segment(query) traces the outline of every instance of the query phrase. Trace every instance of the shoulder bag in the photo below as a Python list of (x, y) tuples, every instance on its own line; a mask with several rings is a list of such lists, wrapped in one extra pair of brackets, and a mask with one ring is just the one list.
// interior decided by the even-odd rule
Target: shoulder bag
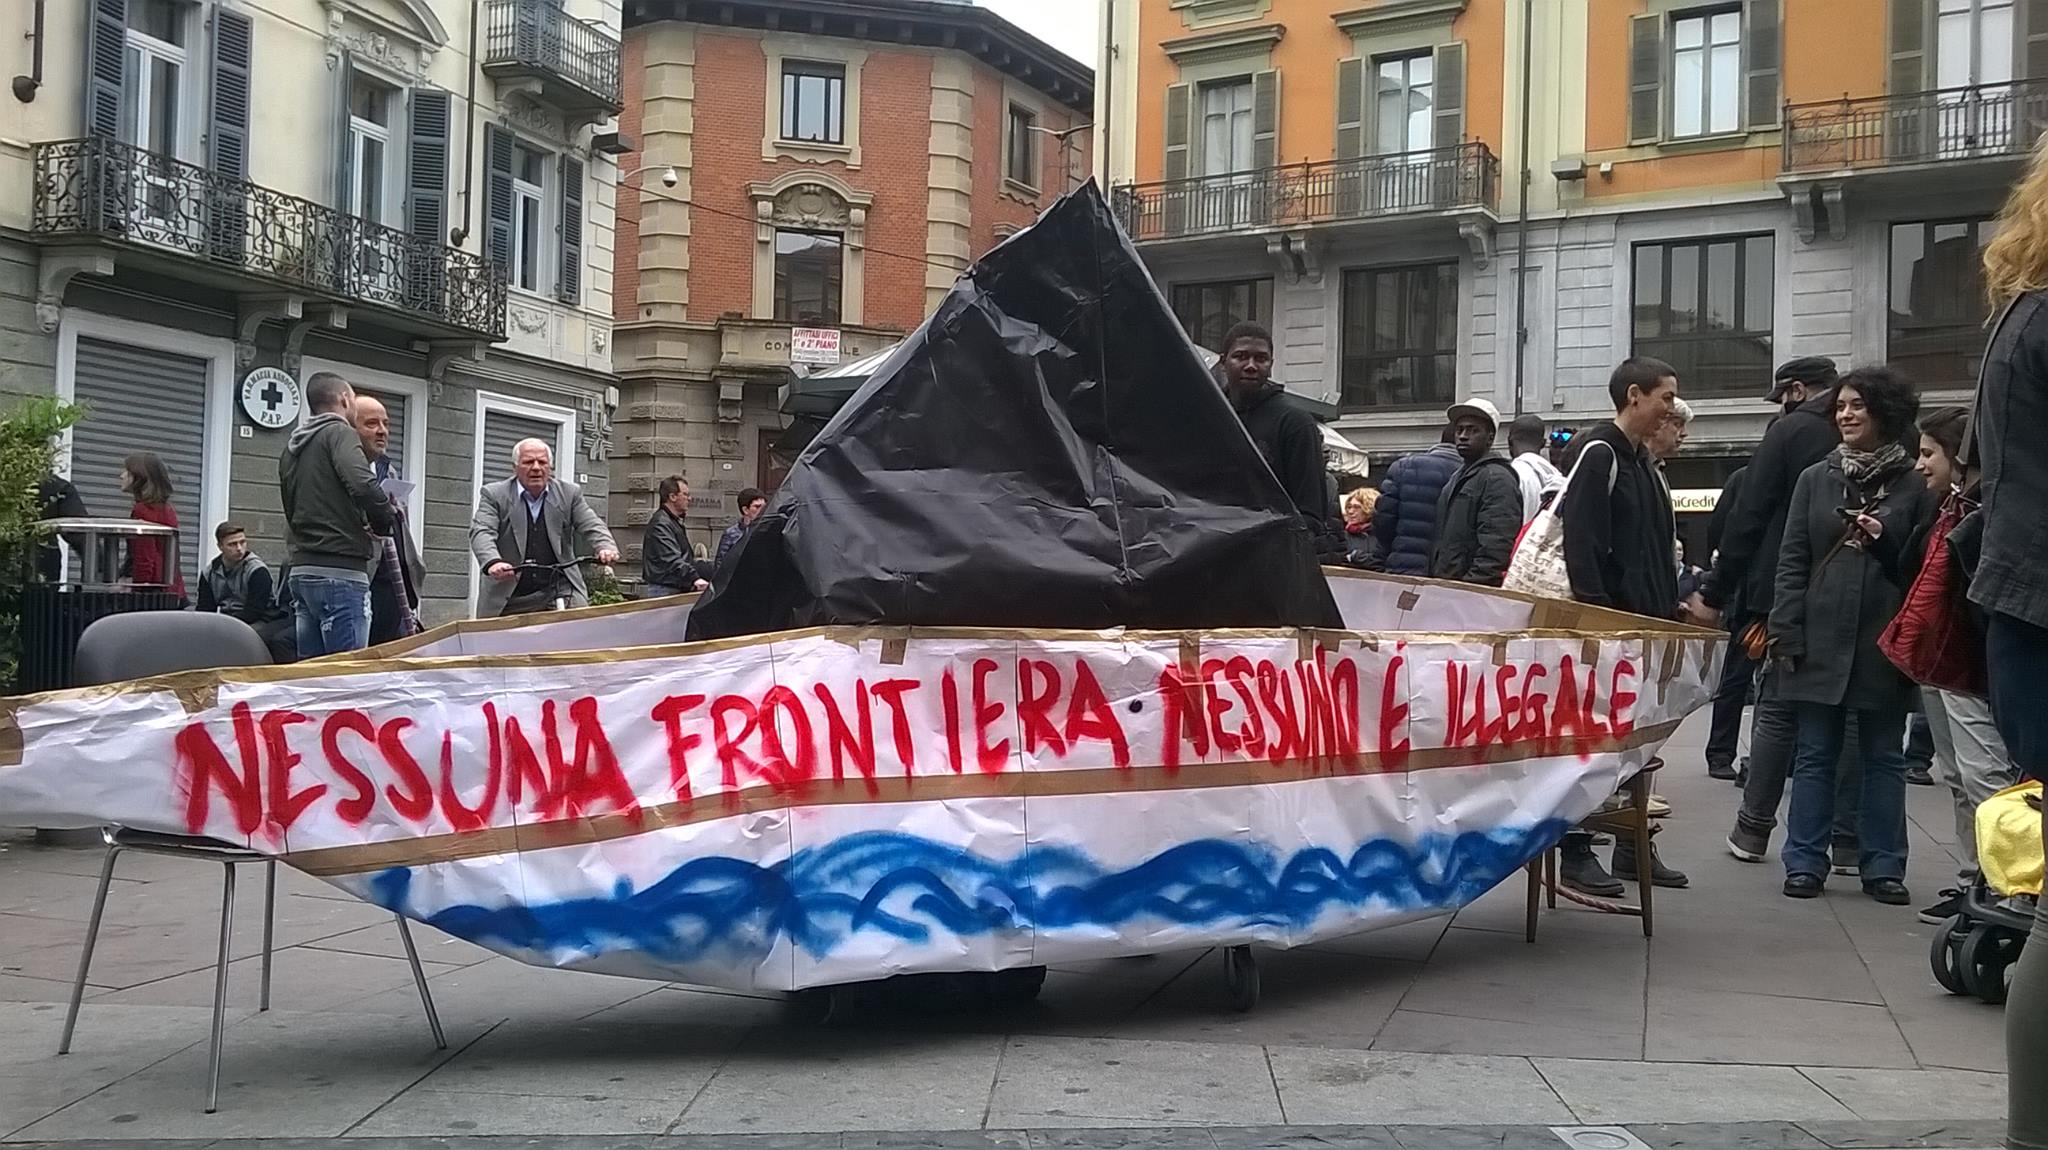
[(1546, 598), (1569, 600), (1573, 598), (1565, 555), (1562, 504), (1578, 471), (1596, 446), (1606, 446), (1614, 464), (1607, 485), (1609, 496), (1613, 494), (1619, 473), (1619, 458), (1610, 445), (1595, 441), (1586, 445), (1561, 489), (1551, 498), (1524, 530), (1517, 542), (1502, 584), (1504, 590)]

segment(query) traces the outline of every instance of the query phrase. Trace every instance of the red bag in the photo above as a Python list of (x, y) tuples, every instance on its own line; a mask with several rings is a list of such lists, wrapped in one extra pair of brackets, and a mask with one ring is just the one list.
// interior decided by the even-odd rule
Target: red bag
[(1917, 684), (1982, 698), (1988, 691), (1982, 638), (1975, 625), (1967, 599), (1968, 582), (1952, 558), (1949, 534), (1972, 508), (1960, 495), (1951, 494), (1943, 503), (1932, 528), (1923, 564), (1898, 613), (1879, 637), (1879, 650), (1903, 673)]

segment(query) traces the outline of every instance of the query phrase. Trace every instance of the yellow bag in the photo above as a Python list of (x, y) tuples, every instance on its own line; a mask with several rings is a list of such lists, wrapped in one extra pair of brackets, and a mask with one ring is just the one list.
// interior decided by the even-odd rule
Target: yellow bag
[(2042, 795), (2043, 783), (2030, 780), (2004, 789), (1985, 800), (1975, 812), (1976, 835), (1980, 864), (1987, 884), (2000, 895), (2042, 894), (2044, 876)]

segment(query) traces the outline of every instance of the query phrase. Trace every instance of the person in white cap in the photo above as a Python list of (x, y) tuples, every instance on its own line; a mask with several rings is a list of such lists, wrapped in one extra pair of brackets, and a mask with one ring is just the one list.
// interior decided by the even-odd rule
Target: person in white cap
[(1431, 554), (1430, 576), (1498, 587), (1503, 580), (1522, 522), (1523, 503), (1519, 478), (1508, 460), (1492, 452), (1500, 420), (1498, 408), (1483, 398), (1473, 398), (1452, 406), (1446, 412), (1452, 431), (1454, 444), (1464, 464), (1438, 496), (1437, 533)]

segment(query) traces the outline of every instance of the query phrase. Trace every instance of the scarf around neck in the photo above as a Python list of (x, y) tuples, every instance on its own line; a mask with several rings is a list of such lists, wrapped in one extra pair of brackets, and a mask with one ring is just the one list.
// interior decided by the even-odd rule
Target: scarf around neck
[(1844, 443), (1837, 447), (1836, 454), (1846, 477), (1859, 487), (1864, 487), (1875, 481), (1880, 481), (1909, 465), (1903, 446), (1896, 442), (1888, 442), (1871, 451), (1854, 450)]

